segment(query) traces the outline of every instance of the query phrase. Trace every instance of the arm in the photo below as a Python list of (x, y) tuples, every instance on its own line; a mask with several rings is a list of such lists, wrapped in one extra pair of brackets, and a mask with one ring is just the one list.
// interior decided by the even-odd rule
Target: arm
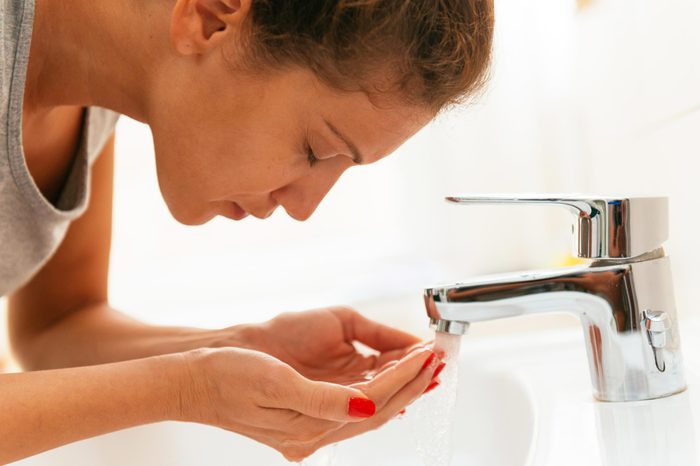
[(420, 396), (436, 370), (435, 359), (429, 360), (430, 350), (419, 348), (369, 381), (347, 386), (309, 380), (281, 361), (261, 352), (231, 348), (219, 350), (202, 350), (105, 365), (4, 375), (0, 375), (0, 463), (15, 461), (71, 442), (138, 425), (167, 420), (194, 422), (219, 427), (244, 435), (278, 450), (290, 460), (300, 461), (320, 447), (375, 429), (392, 418), (405, 406)]
[[(113, 362), (181, 351), (206, 346), (213, 346), (222, 336), (222, 332), (150, 326), (134, 320), (111, 308), (107, 301), (107, 286), (111, 231), (114, 143), (113, 137), (93, 167), (92, 193), (89, 206), (84, 215), (72, 224), (64, 240), (54, 256), (30, 282), (9, 297), (9, 321), (10, 339), (14, 354), (26, 369), (45, 369)], [(236, 343), (238, 333), (244, 333), (246, 326), (226, 330), (227, 340)]]
[(137, 425), (177, 418), (179, 409), (179, 385), (173, 381), (183, 365), (181, 354), (100, 366), (26, 373), (0, 375), (0, 464), (6, 464), (71, 442)]
[[(25, 369), (47, 369), (98, 364), (180, 352), (201, 348), (235, 347), (261, 350), (280, 358), (305, 374), (315, 378), (338, 379), (338, 368), (352, 368), (364, 378), (363, 372), (379, 368), (388, 361), (400, 358), (418, 339), (402, 332), (363, 318), (352, 311), (340, 307), (282, 316), (264, 325), (241, 325), (219, 330), (150, 326), (132, 319), (110, 307), (107, 301), (107, 280), (111, 234), (113, 161), (113, 138), (107, 145), (93, 168), (92, 196), (86, 213), (72, 224), (56, 254), (30, 282), (11, 296), (9, 302), (10, 336), (14, 353)], [(356, 339), (381, 352), (380, 358), (363, 358), (352, 345)], [(305, 336), (310, 333), (316, 336), (312, 342)], [(293, 335), (288, 331), (294, 327)]]

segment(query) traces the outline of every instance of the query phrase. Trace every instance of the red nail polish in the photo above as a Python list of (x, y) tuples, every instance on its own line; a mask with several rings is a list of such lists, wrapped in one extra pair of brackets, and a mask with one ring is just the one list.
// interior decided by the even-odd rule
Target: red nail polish
[(368, 418), (374, 415), (376, 411), (376, 407), (373, 401), (369, 399), (357, 397), (352, 397), (354, 398), (350, 398), (348, 406), (348, 414), (353, 417)]
[(442, 372), (446, 365), (444, 362), (439, 365), (438, 366), (435, 371), (432, 378), (434, 379), (438, 377), (438, 375)]
[(441, 382), (436, 381), (432, 381), (427, 387), (423, 393), (424, 394), (425, 394), (431, 391), (437, 387), (440, 383)]
[(423, 370), (429, 366), (431, 362), (435, 359), (436, 355), (436, 354), (431, 352), (430, 356), (426, 359), (423, 365), (421, 370)]

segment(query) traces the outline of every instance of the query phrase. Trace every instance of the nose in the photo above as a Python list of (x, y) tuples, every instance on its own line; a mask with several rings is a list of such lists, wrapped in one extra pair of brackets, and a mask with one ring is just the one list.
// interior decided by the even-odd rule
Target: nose
[(336, 172), (333, 176), (319, 177), (308, 177), (283, 187), (272, 193), (273, 198), (284, 208), (289, 216), (298, 221), (305, 221), (312, 215), (326, 195), (335, 184), (344, 170)]
[(280, 201), (280, 205), (284, 208), (289, 216), (298, 221), (302, 222), (308, 220), (317, 208), (325, 194), (319, 198), (315, 199), (311, 199), (306, 195), (300, 193), (295, 196), (284, 196), (287, 198), (283, 201)]

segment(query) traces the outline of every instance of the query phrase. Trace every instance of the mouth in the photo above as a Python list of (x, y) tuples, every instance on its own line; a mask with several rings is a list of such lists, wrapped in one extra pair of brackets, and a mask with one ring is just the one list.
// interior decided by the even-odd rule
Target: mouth
[(248, 211), (235, 201), (225, 200), (227, 201), (219, 201), (218, 215), (234, 220), (238, 221), (250, 216), (263, 220), (271, 216), (279, 205), (274, 205), (274, 207), (264, 212)]

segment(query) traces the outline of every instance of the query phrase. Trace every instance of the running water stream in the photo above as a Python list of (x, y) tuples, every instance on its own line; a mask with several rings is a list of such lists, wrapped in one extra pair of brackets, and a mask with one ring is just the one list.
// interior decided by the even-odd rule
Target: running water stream
[(443, 361), (447, 363), (440, 377), (440, 385), (435, 389), (416, 402), (410, 411), (412, 417), (419, 419), (413, 430), (417, 452), (425, 466), (449, 466), (452, 453), (452, 439), (454, 416), (457, 399), (459, 361), (459, 354), (462, 336), (436, 332), (435, 351), (444, 353)]

